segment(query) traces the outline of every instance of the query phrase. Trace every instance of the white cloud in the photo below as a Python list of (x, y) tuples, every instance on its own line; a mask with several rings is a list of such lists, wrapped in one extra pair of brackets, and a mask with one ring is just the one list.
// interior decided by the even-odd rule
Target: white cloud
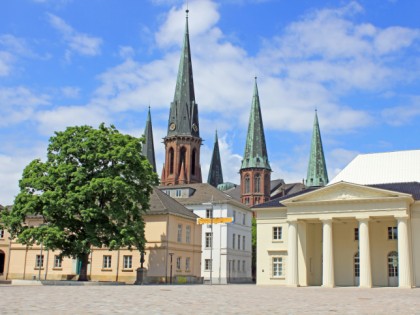
[(61, 90), (62, 96), (66, 98), (72, 98), (70, 99), (78, 98), (80, 93), (80, 89), (79, 87), (69, 86), (64, 86), (66, 87), (62, 87)]
[(12, 65), (14, 60), (13, 56), (9, 53), (5, 51), (0, 51), (0, 76), (6, 76), (10, 75), (12, 69)]
[(68, 49), (66, 53), (66, 58), (68, 61), (73, 52), (81, 55), (90, 56), (94, 56), (100, 54), (100, 47), (103, 42), (101, 38), (92, 36), (82, 33), (78, 32), (75, 30), (61, 18), (55, 15), (49, 13), (47, 14), (50, 24), (62, 34), (64, 41), (68, 44)]
[(0, 126), (5, 126), (18, 123), (32, 118), (37, 108), (44, 106), (49, 104), (49, 96), (45, 94), (36, 94), (26, 87), (18, 86), (20, 87), (6, 88), (0, 88), (0, 115), (2, 118), (0, 122)]
[(420, 96), (412, 96), (407, 100), (407, 104), (388, 108), (384, 109), (381, 114), (384, 119), (389, 125), (396, 126), (401, 126), (409, 123), (417, 117), (420, 116)]

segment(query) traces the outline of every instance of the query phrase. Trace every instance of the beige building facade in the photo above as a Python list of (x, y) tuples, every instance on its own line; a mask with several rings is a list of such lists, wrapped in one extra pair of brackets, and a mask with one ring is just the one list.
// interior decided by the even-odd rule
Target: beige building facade
[(322, 286), (326, 287), (347, 286), (371, 287), (378, 286), (397, 286), (407, 288), (420, 285), (420, 183), (417, 182), (368, 186), (343, 182), (339, 182), (326, 187), (308, 189), (294, 195), (276, 199), (254, 208), (257, 220), (257, 284), (264, 284), (298, 286)]
[[(197, 216), (192, 212), (159, 190), (155, 188), (150, 200), (151, 208), (144, 217), (145, 223), (145, 236), (147, 240), (143, 265), (146, 270), (146, 283), (201, 283), (201, 226), (197, 224)], [(8, 232), (4, 230), (0, 235), (0, 257), (3, 269), (0, 273), (0, 280), (24, 279), (29, 280), (77, 280), (80, 267), (77, 260), (66, 257), (59, 259), (59, 252), (47, 250), (40, 244), (30, 247), (24, 246), (10, 239)], [(130, 283), (135, 283), (137, 270), (140, 266), (140, 252), (135, 249), (131, 250), (123, 249), (111, 251), (106, 248), (92, 248), (88, 269), (89, 279), (93, 281), (112, 281)], [(37, 226), (43, 221), (36, 217), (28, 217), (27, 224)]]

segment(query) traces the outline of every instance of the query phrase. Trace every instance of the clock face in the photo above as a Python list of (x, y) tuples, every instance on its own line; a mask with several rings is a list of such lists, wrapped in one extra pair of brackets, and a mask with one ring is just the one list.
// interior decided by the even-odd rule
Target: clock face
[(175, 123), (171, 123), (169, 127), (170, 130), (172, 131), (176, 129), (176, 127)]
[(195, 124), (193, 124), (192, 128), (196, 133), (198, 130), (198, 126)]

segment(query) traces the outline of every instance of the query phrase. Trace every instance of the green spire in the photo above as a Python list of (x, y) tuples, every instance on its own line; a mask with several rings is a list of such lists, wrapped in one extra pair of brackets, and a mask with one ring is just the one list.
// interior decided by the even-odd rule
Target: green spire
[(254, 93), (253, 97), (248, 129), (246, 144), (245, 149), (244, 157), (242, 161), (241, 169), (252, 168), (262, 168), (267, 169), (271, 171), (271, 168), (269, 164), (267, 152), (263, 125), (257, 83), (257, 78), (255, 77)]
[(186, 10), (186, 23), (183, 48), (180, 60), (174, 98), (173, 102), (171, 104), (169, 121), (168, 122), (168, 131), (167, 136), (182, 135), (187, 135), (199, 137), (198, 108), (195, 99), (193, 76), (190, 47), (188, 23), (188, 10)]
[(156, 172), (155, 154), (154, 149), (153, 135), (152, 126), (151, 115), (150, 111), (150, 107), (149, 105), (148, 115), (146, 123), (145, 131), (144, 132), (145, 142), (142, 148), (142, 154), (146, 157), (153, 168), (153, 171)]
[(310, 156), (307, 175), (306, 184), (307, 187), (314, 186), (325, 186), (328, 182), (328, 176), (327, 171), (323, 149), (320, 131), (317, 114), (317, 110), (315, 110), (315, 117), (313, 126), (313, 130), (311, 148)]
[(216, 131), (214, 146), (212, 158), (209, 171), (207, 183), (217, 188), (218, 185), (223, 183), (223, 177), (221, 163), (218, 141), (217, 129)]

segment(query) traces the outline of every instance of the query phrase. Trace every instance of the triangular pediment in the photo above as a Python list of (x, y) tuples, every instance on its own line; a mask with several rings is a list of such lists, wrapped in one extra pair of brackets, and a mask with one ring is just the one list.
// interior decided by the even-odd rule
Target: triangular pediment
[(339, 182), (307, 193), (282, 201), (282, 203), (286, 205), (307, 202), (317, 202), (340, 201), (374, 200), (377, 200), (400, 197), (411, 197), (410, 195), (393, 191), (376, 188), (345, 182)]

